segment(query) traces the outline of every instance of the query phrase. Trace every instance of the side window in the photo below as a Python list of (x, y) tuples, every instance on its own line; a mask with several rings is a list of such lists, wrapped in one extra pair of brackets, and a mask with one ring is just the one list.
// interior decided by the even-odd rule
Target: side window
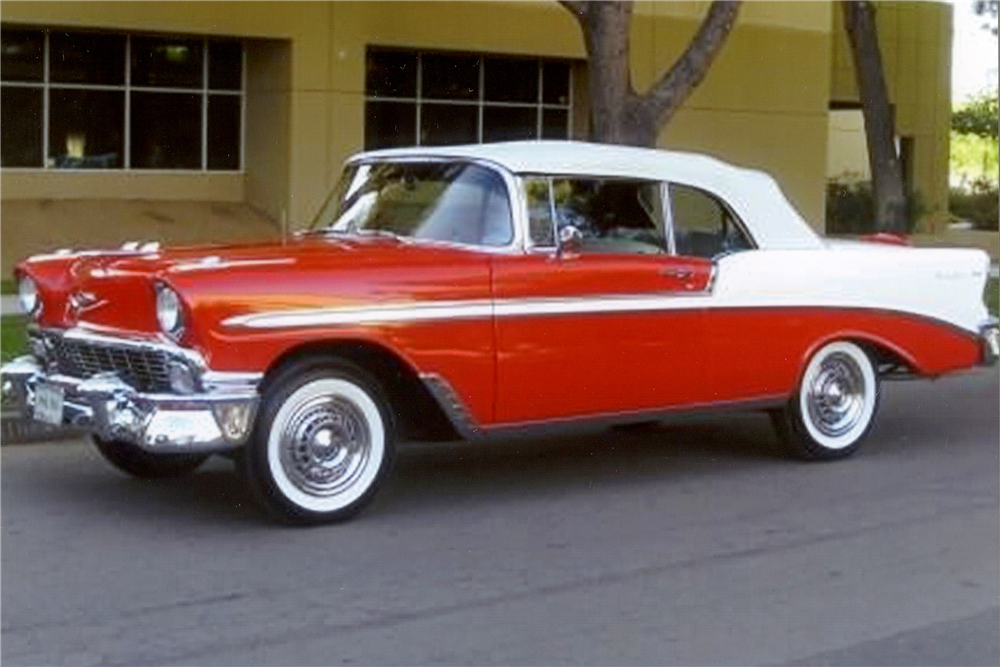
[(546, 177), (524, 178), (523, 184), (527, 202), (529, 226), (529, 238), (532, 246), (542, 248), (550, 248), (555, 246), (555, 235), (552, 214), (549, 181)]
[(660, 198), (660, 188), (657, 182), (620, 179), (573, 179), (564, 178), (552, 180), (552, 204), (557, 228), (572, 225), (579, 229), (583, 237), (583, 252), (653, 254), (667, 252)]
[(719, 255), (753, 248), (753, 245), (741, 228), (733, 214), (717, 198), (702, 190), (685, 185), (670, 184), (669, 188), (675, 245), (677, 254), (710, 258)]

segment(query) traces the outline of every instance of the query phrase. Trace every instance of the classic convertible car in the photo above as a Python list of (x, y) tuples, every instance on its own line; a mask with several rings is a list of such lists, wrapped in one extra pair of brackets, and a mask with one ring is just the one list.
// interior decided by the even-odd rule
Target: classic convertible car
[(265, 508), (291, 522), (345, 519), (369, 502), (388, 473), (397, 440), (475, 438), (591, 420), (609, 422), (649, 421), (670, 411), (715, 408), (767, 410), (791, 451), (811, 459), (834, 459), (854, 453), (873, 424), (883, 378), (936, 376), (996, 361), (999, 329), (981, 301), (990, 260), (979, 250), (905, 248), (894, 236), (847, 243), (823, 240), (810, 229), (768, 176), (697, 155), (569, 142), (519, 142), (503, 144), (379, 151), (350, 158), (339, 185), (309, 229), (287, 243), (164, 250), (154, 243), (104, 252), (61, 252), (27, 259), (17, 266), (22, 307), (32, 315), (31, 353), (2, 367), (3, 386), (36, 421), (88, 427), (100, 452), (116, 467), (142, 478), (188, 473), (214, 452), (231, 454)]

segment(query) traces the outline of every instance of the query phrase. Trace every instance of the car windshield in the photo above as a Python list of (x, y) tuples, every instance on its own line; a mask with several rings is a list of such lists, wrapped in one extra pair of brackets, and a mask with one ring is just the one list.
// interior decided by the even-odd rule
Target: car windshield
[(513, 240), (513, 228), (509, 200), (503, 179), (494, 171), (475, 164), (459, 162), (401, 162), (350, 165), (314, 226), (313, 230), (355, 234), (385, 234), (394, 236), (488, 246), (505, 246)]

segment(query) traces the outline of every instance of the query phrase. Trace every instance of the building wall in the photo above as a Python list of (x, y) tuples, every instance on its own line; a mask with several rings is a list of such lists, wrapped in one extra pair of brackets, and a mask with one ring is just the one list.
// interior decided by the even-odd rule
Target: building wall
[[(114, 197), (173, 193), (180, 197), (247, 201), (277, 220), (285, 216), (293, 228), (307, 223), (321, 205), (345, 158), (363, 147), (365, 51), (369, 44), (584, 59), (584, 48), (579, 28), (571, 16), (554, 2), (252, 2), (30, 2), (7, 0), (0, 5), (0, 19), (7, 23), (238, 36), (248, 38), (246, 174), (233, 176), (125, 173), (100, 175), (99, 180), (76, 188), (78, 175), (4, 170), (0, 175), (2, 198), (63, 198), (84, 195)], [(822, 228), (827, 145), (827, 111), (831, 93), (848, 96), (831, 34), (838, 27), (832, 2), (749, 2), (744, 4), (736, 27), (707, 78), (659, 136), (660, 147), (709, 153), (738, 164), (764, 169), (774, 175), (810, 223)], [(633, 78), (642, 90), (677, 57), (695, 31), (709, 2), (637, 2), (631, 45)], [(942, 45), (942, 12), (937, 9), (896, 13), (895, 23), (910, 31), (894, 38), (897, 52), (917, 28), (911, 19), (925, 15), (935, 22), (934, 45)], [(933, 122), (900, 107), (900, 119), (934, 136)], [(918, 165), (932, 182), (937, 162), (918, 153)], [(585, 112), (578, 98), (574, 116), (575, 135), (585, 131)], [(938, 51), (922, 56), (914, 47), (912, 56), (934, 70)], [(904, 85), (899, 103), (917, 103), (922, 98)], [(583, 93), (585, 81), (576, 77), (576, 92)]]
[[(904, 137), (913, 137), (912, 185), (929, 212), (947, 210), (949, 135), (951, 108), (951, 79), (952, 8), (948, 3), (904, 1), (900, 2), (877, 2), (876, 19), (891, 103), (895, 105), (897, 134)], [(839, 7), (833, 7), (833, 50), (830, 100), (837, 102), (859, 102), (851, 52)]]

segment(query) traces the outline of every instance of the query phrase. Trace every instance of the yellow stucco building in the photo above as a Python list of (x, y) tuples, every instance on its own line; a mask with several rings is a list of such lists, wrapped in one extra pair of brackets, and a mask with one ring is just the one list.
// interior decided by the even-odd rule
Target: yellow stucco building
[[(3, 207), (3, 262), (42, 245), (81, 245), (88, 238), (51, 238), (36, 221), (30, 234), (10, 232), (30, 223), (18, 218), (16, 202), (65, 200), (113, 203), (123, 200), (242, 203), (293, 229), (306, 223), (322, 203), (346, 156), (367, 147), (533, 137), (586, 137), (586, 57), (579, 27), (556, 2), (29, 2), (5, 0), (0, 6), (3, 41), (0, 203)], [(702, 152), (772, 173), (810, 223), (822, 230), (828, 157), (838, 134), (830, 132), (830, 111), (858, 106), (851, 57), (835, 2), (767, 2), (745, 1), (734, 30), (708, 76), (659, 136), (660, 147)], [(878, 3), (878, 23), (907, 178), (931, 211), (946, 206), (952, 8), (946, 4), (927, 2)], [(676, 59), (703, 18), (708, 2), (637, 2), (631, 44), (633, 78), (641, 90)]]

